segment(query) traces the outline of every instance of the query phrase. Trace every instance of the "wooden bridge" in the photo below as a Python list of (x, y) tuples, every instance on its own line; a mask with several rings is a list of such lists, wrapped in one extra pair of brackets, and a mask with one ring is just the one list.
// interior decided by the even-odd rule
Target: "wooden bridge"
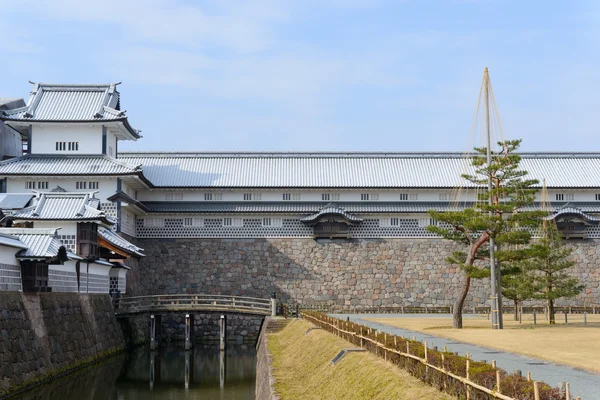
[(276, 312), (276, 298), (269, 299), (221, 295), (193, 294), (177, 294), (175, 295), (163, 295), (141, 296), (117, 298), (113, 300), (116, 318), (128, 318), (136, 315), (149, 314), (150, 318), (150, 345), (151, 349), (158, 347), (161, 327), (161, 314), (180, 313), (185, 313), (185, 348), (190, 349), (192, 345), (194, 324), (194, 313), (216, 312), (221, 314), (219, 321), (220, 339), (220, 346), (221, 350), (225, 349), (226, 314), (247, 314), (261, 316), (274, 316)]
[(247, 314), (268, 316), (273, 315), (275, 308), (275, 303), (274, 299), (269, 299), (221, 295), (191, 294), (178, 294), (174, 295), (161, 295), (145, 296), (125, 297), (114, 300), (115, 310), (116, 317), (125, 317), (138, 314), (154, 314), (180, 312), (192, 313), (197, 312), (213, 312)]

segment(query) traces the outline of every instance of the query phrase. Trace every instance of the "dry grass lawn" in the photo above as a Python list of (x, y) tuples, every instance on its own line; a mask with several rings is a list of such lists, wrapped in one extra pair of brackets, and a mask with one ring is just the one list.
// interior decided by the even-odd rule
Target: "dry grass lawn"
[(432, 399), (449, 400), (453, 398), (438, 391), (413, 377), (404, 371), (367, 352), (349, 353), (334, 366), (330, 361), (344, 348), (355, 347), (350, 343), (322, 330), (315, 330), (305, 335), (306, 330), (315, 325), (303, 320), (296, 320), (280, 332), (268, 335), (268, 347), (273, 359), (276, 390), (283, 400), (308, 399), (403, 399), (407, 400), (420, 399)]
[(587, 315), (588, 326), (583, 326), (583, 315), (568, 314), (569, 325), (564, 325), (564, 314), (556, 314), (557, 325), (551, 325), (547, 324), (543, 315), (537, 317), (537, 325), (533, 325), (533, 315), (524, 315), (522, 325), (513, 320), (512, 315), (504, 315), (505, 329), (492, 331), (490, 327), (490, 323), (485, 316), (474, 318), (463, 318), (463, 330), (452, 329), (452, 317), (426, 318), (412, 317), (392, 318), (364, 318), (368, 320), (388, 325), (427, 333), (455, 340), (534, 357), (593, 371), (600, 372), (600, 315)]

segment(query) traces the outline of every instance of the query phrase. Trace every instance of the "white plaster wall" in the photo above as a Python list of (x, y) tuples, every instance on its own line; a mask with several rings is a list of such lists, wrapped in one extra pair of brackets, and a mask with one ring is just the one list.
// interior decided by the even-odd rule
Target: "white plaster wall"
[[(106, 154), (116, 158), (117, 154), (117, 139), (115, 135), (110, 131), (107, 131), (107, 137)], [(112, 150), (112, 155), (111, 152), (111, 148)]]
[(72, 260), (68, 261), (67, 261), (63, 264), (49, 265), (49, 270), (52, 270), (64, 272), (71, 272), (75, 273), (76, 271), (76, 261)]
[[(47, 124), (42, 125), (34, 125), (32, 128), (32, 154), (102, 154), (102, 128), (100, 125), (96, 126), (83, 125)], [(78, 151), (56, 151), (56, 141), (73, 142), (79, 142)]]
[[(92, 274), (104, 276), (109, 276), (110, 272), (110, 271), (112, 267), (100, 265), (95, 263), (90, 263), (89, 266), (89, 274)], [(87, 267), (85, 263), (81, 264), (82, 271), (86, 271), (87, 273)]]
[(58, 235), (76, 235), (77, 231), (77, 222), (73, 221), (34, 221), (34, 228), (50, 228), (54, 229), (59, 227), (62, 228), (58, 230)]
[(1, 246), (0, 244), (0, 263), (4, 264), (13, 265), (20, 265), (19, 263), (15, 257), (16, 253), (22, 249), (6, 246)]
[(121, 218), (122, 216), (121, 224), (121, 228), (122, 232), (127, 234), (133, 237), (136, 237), (135, 226), (135, 215), (127, 211), (122, 208)]
[[(255, 194), (260, 194), (262, 200), (251, 200), (254, 201), (283, 201), (283, 194), (287, 193), (291, 194), (300, 193), (300, 200), (290, 200), (293, 201), (305, 201), (310, 202), (319, 201), (328, 202), (322, 200), (322, 194), (326, 193), (331, 195), (329, 201), (350, 202), (361, 202), (361, 195), (366, 193), (370, 195), (370, 202), (381, 202), (400, 201), (400, 194), (417, 194), (417, 201), (440, 201), (440, 193), (449, 194), (454, 194), (453, 190), (334, 190), (307, 190), (303, 191), (293, 190), (262, 191), (244, 190), (227, 190), (222, 191), (216, 190), (210, 191), (198, 189), (193, 189), (189, 190), (152, 190), (138, 191), (138, 200), (143, 201), (166, 201), (167, 194), (177, 194), (182, 196), (182, 200), (174, 200), (177, 201), (205, 201), (205, 193), (220, 193), (222, 196), (222, 201), (244, 201), (244, 193), (253, 193), (253, 199)], [(461, 199), (475, 199), (477, 194), (473, 191), (463, 192)], [(339, 199), (333, 201), (333, 194), (339, 195)], [(377, 196), (379, 200), (372, 200)]]
[(26, 189), (26, 182), (30, 181), (37, 182), (41, 181), (48, 182), (48, 190), (38, 190), (41, 191), (50, 191), (58, 186), (59, 186), (69, 192), (77, 192), (84, 193), (97, 191), (94, 189), (76, 189), (76, 182), (90, 182), (98, 182), (99, 186), (98, 193), (95, 194), (95, 197), (103, 201), (116, 193), (117, 183), (117, 178), (91, 177), (80, 177), (59, 179), (48, 177), (41, 177), (37, 178), (33, 177), (20, 177), (18, 178), (11, 178), (7, 180), (7, 193), (32, 193), (32, 189)]

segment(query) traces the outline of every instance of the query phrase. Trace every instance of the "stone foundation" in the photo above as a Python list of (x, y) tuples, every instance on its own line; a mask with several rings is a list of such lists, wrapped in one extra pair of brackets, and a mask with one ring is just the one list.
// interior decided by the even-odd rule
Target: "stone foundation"
[[(146, 256), (128, 275), (129, 295), (195, 293), (237, 295), (267, 298), (274, 290), (282, 301), (290, 300), (304, 304), (320, 304), (348, 306), (436, 306), (453, 304), (465, 279), (459, 269), (444, 260), (456, 248), (454, 243), (438, 239), (378, 239), (342, 240), (282, 239), (138, 239), (137, 244), (145, 249)], [(569, 241), (575, 248), (573, 255), (578, 264), (573, 270), (586, 286), (584, 292), (575, 298), (557, 302), (564, 305), (585, 305), (600, 304), (600, 261), (599, 240)], [(489, 279), (474, 280), (466, 306), (482, 306), (487, 304), (489, 296)]]
[(0, 293), (0, 396), (4, 393), (38, 382), (123, 350), (124, 346), (123, 335), (115, 317), (109, 295), (56, 294), (52, 293), (26, 294), (15, 292)]
[[(236, 314), (226, 314), (226, 341), (230, 343), (243, 344), (255, 344), (258, 338), (260, 330), (264, 317), (259, 316)], [(220, 313), (193, 314), (194, 322), (193, 341), (197, 343), (218, 344), (220, 339), (220, 331), (219, 327)], [(161, 341), (181, 343), (182, 347), (185, 340), (185, 314), (181, 313), (177, 314), (166, 314), (162, 315), (161, 326)], [(144, 317), (148, 319), (149, 315)]]

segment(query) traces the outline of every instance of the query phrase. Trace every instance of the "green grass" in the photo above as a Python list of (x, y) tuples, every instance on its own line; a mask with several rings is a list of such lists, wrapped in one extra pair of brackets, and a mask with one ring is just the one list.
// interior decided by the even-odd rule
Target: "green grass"
[(399, 368), (367, 352), (349, 353), (334, 366), (330, 362), (342, 349), (356, 346), (323, 330), (314, 330), (304, 335), (308, 328), (313, 327), (311, 323), (299, 319), (280, 332), (268, 335), (268, 348), (272, 356), (276, 390), (283, 400), (306, 399), (404, 399), (408, 400), (425, 399), (453, 399), (411, 376)]

